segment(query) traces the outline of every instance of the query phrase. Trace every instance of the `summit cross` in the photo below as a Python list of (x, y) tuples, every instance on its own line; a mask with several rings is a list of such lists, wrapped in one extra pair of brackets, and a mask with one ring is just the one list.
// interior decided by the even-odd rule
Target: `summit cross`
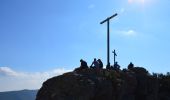
[(100, 24), (102, 24), (106, 22), (107, 22), (107, 67), (110, 67), (110, 31), (109, 33), (110, 29), (109, 31), (110, 19), (111, 19), (117, 16), (118, 14), (116, 12), (115, 14), (102, 21)]

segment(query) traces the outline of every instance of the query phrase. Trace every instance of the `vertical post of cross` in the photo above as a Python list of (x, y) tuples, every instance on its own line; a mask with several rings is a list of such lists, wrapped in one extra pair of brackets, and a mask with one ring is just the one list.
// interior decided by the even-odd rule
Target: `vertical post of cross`
[(107, 30), (107, 66), (110, 67), (110, 35), (109, 32), (110, 34), (109, 30), (109, 26), (110, 24), (108, 19), (107, 23), (107, 27), (108, 25)]
[(118, 13), (115, 14), (110, 17), (109, 17), (100, 23), (101, 24), (102, 24), (106, 22), (107, 22), (107, 67), (110, 67), (110, 29), (109, 31), (110, 19), (111, 19), (119, 14), (116, 14)]

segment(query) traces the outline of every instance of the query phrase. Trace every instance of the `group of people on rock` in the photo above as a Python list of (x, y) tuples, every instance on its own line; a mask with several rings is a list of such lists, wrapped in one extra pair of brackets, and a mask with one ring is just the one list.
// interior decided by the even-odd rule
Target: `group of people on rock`
[[(103, 64), (101, 60), (101, 59), (96, 60), (96, 58), (94, 58), (94, 60), (91, 65), (90, 68), (95, 69), (102, 69), (103, 68)], [(87, 62), (82, 59), (80, 61), (81, 65), (80, 66), (81, 69), (85, 69), (88, 68)]]
[[(94, 60), (91, 65), (90, 68), (95, 69), (103, 69), (103, 63), (100, 58), (99, 60), (98, 58), (98, 61), (95, 57)], [(118, 62), (114, 62), (116, 63), (112, 66), (106, 67), (106, 69), (120, 70), (120, 64), (119, 66)], [(87, 64), (87, 62), (82, 59), (80, 60), (81, 66), (80, 64), (80, 69), (84, 69), (89, 68)], [(128, 69), (132, 69), (134, 66), (132, 62), (130, 62), (129, 66), (128, 64)]]
[[(103, 63), (100, 58), (99, 60), (98, 58), (98, 61), (95, 57), (94, 60), (90, 66), (90, 68), (95, 69), (103, 69)], [(82, 59), (80, 60), (81, 66), (80, 64), (80, 69), (84, 69), (89, 68), (87, 64), (87, 62)], [(119, 66), (118, 62), (114, 62), (116, 63), (112, 66), (106, 67), (106, 69), (112, 69), (119, 70), (120, 68), (120, 64)]]
[(114, 62), (116, 63), (112, 66), (106, 66), (106, 69), (110, 69), (113, 70), (111, 69), (115, 70), (119, 70), (120, 68), (120, 64), (119, 66), (118, 62)]

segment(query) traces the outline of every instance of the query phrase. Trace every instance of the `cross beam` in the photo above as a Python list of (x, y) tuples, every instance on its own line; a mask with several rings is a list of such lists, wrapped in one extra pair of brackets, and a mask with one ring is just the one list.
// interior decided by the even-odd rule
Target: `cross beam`
[(115, 14), (102, 21), (100, 24), (102, 24), (106, 22), (107, 22), (107, 67), (110, 67), (110, 35), (109, 37), (110, 33), (109, 31), (110, 19), (111, 19), (117, 16), (118, 14), (116, 12)]

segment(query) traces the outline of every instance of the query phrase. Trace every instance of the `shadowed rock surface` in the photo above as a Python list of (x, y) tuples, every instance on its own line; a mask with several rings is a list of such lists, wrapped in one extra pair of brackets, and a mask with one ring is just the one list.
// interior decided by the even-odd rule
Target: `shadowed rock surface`
[(154, 73), (153, 75), (149, 74), (147, 70), (141, 67), (135, 67), (130, 69), (117, 70), (97, 69), (99, 70), (93, 69), (76, 69), (75, 71), (71, 72), (49, 79), (43, 83), (43, 85), (37, 94), (36, 100), (170, 100), (170, 75), (156, 74)]

